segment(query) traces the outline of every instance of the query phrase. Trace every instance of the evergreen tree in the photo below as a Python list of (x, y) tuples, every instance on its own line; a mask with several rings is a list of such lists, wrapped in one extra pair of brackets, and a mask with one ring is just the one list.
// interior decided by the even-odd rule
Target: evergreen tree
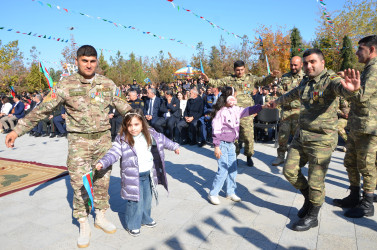
[(296, 56), (301, 56), (303, 52), (302, 45), (302, 38), (300, 34), (300, 31), (295, 27), (294, 27), (291, 32), (290, 38), (291, 44), (291, 57)]
[(354, 68), (355, 59), (354, 54), (352, 48), (352, 43), (351, 39), (347, 36), (344, 36), (343, 41), (343, 47), (341, 50), (341, 54), (342, 62), (340, 70), (344, 70), (350, 68)]
[(209, 63), (210, 71), (204, 73), (207, 73), (209, 77), (217, 79), (223, 77), (223, 64), (220, 55), (220, 51), (215, 47), (217, 46), (212, 46), (211, 49), (211, 51), (209, 55)]

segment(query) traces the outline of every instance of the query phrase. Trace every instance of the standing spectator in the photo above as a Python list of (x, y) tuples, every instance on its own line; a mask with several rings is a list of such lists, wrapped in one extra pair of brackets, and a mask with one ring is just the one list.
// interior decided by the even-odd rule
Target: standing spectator
[(206, 94), (203, 98), (204, 112), (204, 116), (203, 116), (199, 119), (200, 127), (200, 134), (199, 139), (200, 137), (199, 147), (203, 147), (206, 143), (207, 139), (207, 133), (211, 134), (212, 126), (212, 120), (210, 115), (213, 109), (212, 110), (214, 100), (214, 96), (211, 91), (211, 88), (208, 88)]

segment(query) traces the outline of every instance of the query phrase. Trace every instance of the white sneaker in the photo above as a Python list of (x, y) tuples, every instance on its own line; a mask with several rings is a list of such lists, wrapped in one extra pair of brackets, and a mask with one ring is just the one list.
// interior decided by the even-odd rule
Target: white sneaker
[(219, 205), (220, 204), (220, 200), (219, 200), (218, 196), (214, 196), (208, 195), (208, 198), (210, 202), (214, 205)]
[(237, 202), (241, 201), (241, 198), (236, 195), (237, 194), (233, 194), (226, 197), (226, 198), (231, 200), (235, 202)]

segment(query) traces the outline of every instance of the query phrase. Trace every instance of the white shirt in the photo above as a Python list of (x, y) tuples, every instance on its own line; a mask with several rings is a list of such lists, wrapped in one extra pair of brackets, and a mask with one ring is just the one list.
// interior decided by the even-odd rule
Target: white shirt
[(0, 113), (5, 113), (3, 114), (8, 115), (12, 108), (12, 104), (8, 102), (2, 105)]
[(182, 112), (181, 116), (182, 115), (183, 116), (185, 110), (187, 105), (187, 100), (180, 100), (180, 108)]
[(133, 136), (134, 142), (134, 148), (136, 152), (138, 160), (139, 172), (139, 173), (146, 172), (151, 170), (153, 166), (153, 156), (151, 152), (151, 147), (149, 146), (148, 148), (148, 145), (143, 133), (141, 132), (138, 136)]

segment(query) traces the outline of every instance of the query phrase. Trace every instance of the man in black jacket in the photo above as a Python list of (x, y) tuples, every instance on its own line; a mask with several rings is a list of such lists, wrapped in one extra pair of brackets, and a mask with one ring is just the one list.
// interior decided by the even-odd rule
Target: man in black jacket
[[(195, 145), (197, 142), (197, 123), (200, 118), (203, 114), (203, 101), (198, 92), (196, 88), (194, 88), (190, 90), (190, 98), (187, 103), (187, 106), (184, 112), (183, 119), (177, 125), (182, 141), (182, 144), (190, 143), (191, 145)], [(188, 141), (187, 139), (187, 135), (186, 133), (182, 133), (183, 128), (189, 128), (188, 135)]]
[(155, 128), (158, 132), (163, 133), (165, 128), (169, 129), (168, 130), (166, 134), (167, 137), (171, 139), (173, 138), (173, 132), (176, 125), (179, 120), (181, 115), (180, 104), (179, 100), (175, 97), (173, 97), (173, 91), (168, 89), (165, 93), (165, 98), (163, 98), (160, 108), (160, 113), (163, 114), (163, 117), (159, 117), (155, 124)]

